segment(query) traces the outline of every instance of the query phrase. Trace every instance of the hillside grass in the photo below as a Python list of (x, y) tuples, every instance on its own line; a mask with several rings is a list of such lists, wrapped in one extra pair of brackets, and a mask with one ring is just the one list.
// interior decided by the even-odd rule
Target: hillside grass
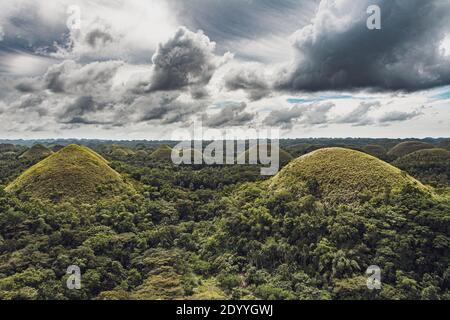
[(362, 152), (341, 148), (327, 148), (318, 150), (303, 156), (293, 161), (278, 174), (269, 181), (269, 187), (273, 190), (286, 190), (300, 194), (313, 191), (325, 199), (334, 202), (348, 203), (359, 199), (362, 195), (379, 196), (385, 193), (398, 191), (407, 186), (412, 185), (425, 192), (431, 191), (429, 188), (399, 169), (383, 161)]
[(426, 149), (431, 149), (435, 148), (435, 146), (431, 144), (419, 141), (406, 141), (408, 142), (403, 142), (398, 144), (388, 151), (387, 155), (391, 157), (397, 158), (402, 157), (413, 152)]
[[(270, 158), (271, 154), (271, 146), (269, 145), (258, 145), (250, 148), (243, 153), (238, 156), (237, 159), (238, 162), (245, 161), (246, 164), (250, 163), (249, 162), (250, 154), (251, 152), (255, 152), (258, 156), (258, 160), (260, 160), (259, 153), (260, 147), (268, 149), (267, 150), (267, 154)], [(280, 148), (278, 148), (279, 160), (280, 165), (284, 166), (292, 160), (294, 159), (292, 155), (286, 151)]]
[(407, 172), (422, 181), (428, 184), (437, 185), (441, 186), (450, 184), (450, 151), (445, 149), (436, 148), (434, 149), (420, 150), (409, 154), (394, 161), (393, 165)]
[(69, 145), (58, 152), (41, 161), (27, 170), (21, 175), (5, 189), (8, 192), (20, 194), (27, 193), (36, 198), (53, 200), (54, 201), (73, 200), (85, 203), (89, 203), (94, 202), (100, 198), (110, 198), (127, 192), (132, 191), (132, 186), (125, 182), (122, 176), (110, 167), (107, 161), (102, 157), (87, 147), (76, 145)]
[(171, 159), (172, 152), (172, 148), (170, 146), (166, 145), (163, 145), (157, 148), (154, 152), (150, 154), (150, 158), (153, 159), (157, 160), (170, 161)]
[(54, 153), (53, 152), (53, 151), (46, 147), (42, 145), (38, 144), (33, 146), (22, 154), (19, 158), (24, 159), (42, 159), (49, 156)]

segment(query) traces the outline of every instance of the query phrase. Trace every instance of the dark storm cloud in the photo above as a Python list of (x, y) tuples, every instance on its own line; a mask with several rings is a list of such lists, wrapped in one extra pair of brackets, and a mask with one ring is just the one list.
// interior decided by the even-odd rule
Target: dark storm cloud
[(78, 126), (83, 125), (108, 125), (112, 123), (106, 121), (106, 122), (94, 120), (90, 120), (84, 117), (72, 117), (74, 118), (69, 118), (71, 119), (61, 121), (60, 123), (68, 125), (74, 125)]
[(251, 113), (245, 112), (247, 105), (243, 102), (240, 103), (234, 102), (227, 104), (221, 109), (219, 113), (212, 115), (204, 115), (203, 123), (207, 126), (212, 128), (216, 128), (238, 126), (242, 126), (247, 124), (255, 118), (255, 114)]
[(226, 88), (231, 91), (238, 90), (243, 90), (247, 92), (250, 100), (259, 100), (269, 95), (271, 92), (269, 85), (267, 81), (262, 74), (260, 74), (255, 70), (238, 70), (236, 69), (231, 71), (224, 79)]
[(92, 124), (92, 120), (88, 119), (85, 115), (91, 115), (105, 108), (105, 104), (100, 104), (94, 100), (93, 96), (82, 96), (75, 99), (75, 100), (62, 110), (61, 110), (57, 116), (58, 122), (68, 124)]
[(293, 122), (302, 115), (302, 110), (297, 107), (293, 107), (289, 109), (274, 110), (265, 118), (264, 123), (269, 126), (279, 127), (286, 128), (292, 128)]
[(161, 94), (154, 94), (150, 96), (137, 98), (130, 108), (141, 114), (136, 121), (141, 122), (159, 122), (163, 124), (168, 124), (184, 122), (188, 121), (190, 117), (204, 110), (206, 106), (203, 102), (193, 101), (188, 102), (181, 98), (179, 94), (175, 93), (165, 93)]
[(29, 94), (31, 95), (25, 95), (20, 98), (14, 105), (16, 107), (20, 109), (36, 108), (40, 106), (45, 100), (45, 96), (41, 95), (35, 95)]
[[(371, 88), (375, 90), (399, 90), (412, 91), (450, 84), (450, 58), (443, 56), (440, 46), (445, 34), (450, 32), (450, 2), (446, 0), (432, 0), (428, 1), (418, 0), (401, 1), (385, 0), (339, 1), (323, 0), (321, 4), (313, 24), (299, 30), (293, 38), (297, 56), (293, 71), (288, 70), (282, 80), (277, 83), (278, 89), (311, 91), (332, 90), (349, 90), (361, 88)], [(369, 30), (366, 26), (366, 21), (369, 16), (366, 12), (368, 5), (378, 4), (381, 8), (381, 30)]]
[(35, 79), (23, 79), (21, 80), (15, 84), (14, 88), (18, 91), (24, 93), (31, 93), (37, 91), (39, 88), (39, 86)]
[(151, 81), (149, 91), (167, 91), (183, 89), (190, 86), (194, 87), (207, 85), (217, 67), (214, 54), (215, 44), (208, 39), (202, 32), (194, 33), (183, 27), (182, 26), (170, 40), (160, 46), (152, 59), (154, 67), (154, 72)]
[(111, 43), (114, 41), (113, 36), (109, 33), (103, 30), (97, 29), (89, 31), (86, 35), (85, 40), (90, 46), (94, 48), (100, 46), (104, 46), (109, 43)]
[(0, 51), (4, 49), (11, 50), (20, 50), (27, 51), (34, 48), (46, 47), (51, 48), (56, 40), (59, 40), (66, 31), (66, 15), (65, 13), (66, 7), (62, 6), (56, 15), (62, 18), (49, 21), (41, 9), (41, 3), (37, 1), (21, 1), (17, 2), (11, 1), (4, 3), (1, 7), (9, 14), (5, 16), (0, 15), (1, 27), (3, 29), (4, 39), (3, 46), (0, 46)]
[(27, 94), (22, 96), (16, 101), (12, 105), (12, 109), (16, 112), (25, 112), (27, 113), (34, 112), (41, 117), (48, 116), (49, 111), (45, 104), (46, 103), (46, 99), (45, 95), (41, 94)]
[(123, 62), (117, 61), (95, 62), (82, 66), (71, 60), (67, 60), (61, 63), (50, 67), (44, 76), (44, 87), (56, 93), (79, 93), (84, 94), (87, 92), (100, 91), (107, 91), (111, 86), (113, 78), (118, 70), (123, 64)]

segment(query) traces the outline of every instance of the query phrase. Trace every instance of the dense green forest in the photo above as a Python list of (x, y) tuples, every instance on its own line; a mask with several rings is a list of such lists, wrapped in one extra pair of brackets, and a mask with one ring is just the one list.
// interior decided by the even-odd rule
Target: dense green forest
[[(450, 299), (450, 187), (449, 160), (444, 141), (426, 141), (427, 149), (405, 148), (404, 140), (321, 140), (284, 140), (280, 146), (294, 158), (276, 177), (262, 177), (257, 166), (242, 165), (220, 166), (175, 166), (170, 162), (169, 143), (77, 141), (87, 147), (62, 147), (75, 141), (45, 141), (33, 149), (29, 143), (0, 144), (0, 299)], [(368, 290), (366, 270), (371, 264), (381, 267), (382, 290)], [(80, 266), (82, 289), (72, 291), (66, 287), (67, 269), (71, 265)], [(81, 165), (99, 168), (84, 175), (75, 170)], [(72, 177), (83, 177), (85, 185)], [(95, 201), (86, 201), (88, 195)], [(59, 181), (56, 187), (51, 181)]]

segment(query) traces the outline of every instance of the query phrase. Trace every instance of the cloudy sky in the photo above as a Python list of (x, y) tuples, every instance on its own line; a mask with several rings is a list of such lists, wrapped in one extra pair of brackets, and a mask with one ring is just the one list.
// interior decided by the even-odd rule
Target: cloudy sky
[[(444, 0), (171, 0), (2, 0), (0, 15), (0, 138), (90, 138), (113, 139), (158, 139), (171, 138), (173, 132), (201, 119), (204, 126), (217, 129), (280, 127), (283, 137), (450, 137), (450, 1)], [(371, 4), (381, 7), (381, 30), (368, 30), (366, 20), (372, 15), (366, 11)]]

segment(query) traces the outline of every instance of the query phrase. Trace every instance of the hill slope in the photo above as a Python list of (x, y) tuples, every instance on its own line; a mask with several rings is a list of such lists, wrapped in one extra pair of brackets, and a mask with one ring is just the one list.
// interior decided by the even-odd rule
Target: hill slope
[(43, 160), (27, 170), (5, 189), (6, 191), (19, 194), (25, 192), (30, 194), (34, 197), (41, 199), (47, 199), (55, 201), (60, 201), (72, 199), (84, 203), (92, 203), (101, 198), (110, 198), (132, 190), (132, 187), (124, 181), (120, 174), (113, 170), (105, 159), (90, 149), (86, 147), (75, 145), (69, 145), (58, 152)]
[(378, 145), (366, 145), (361, 148), (362, 151), (368, 154), (378, 158), (380, 159), (384, 159), (385, 158), (387, 153), (386, 149), (382, 146)]
[[(252, 147), (240, 155), (238, 156), (237, 161), (240, 162), (245, 161), (246, 165), (249, 161), (250, 152), (254, 152), (257, 155), (259, 160), (259, 153), (260, 147), (265, 148), (263, 147), (267, 148), (267, 153), (269, 157), (271, 154), (271, 146), (269, 145), (264, 145), (260, 146), (258, 145)], [(279, 149), (279, 162), (281, 166), (283, 166), (290, 162), (293, 158), (291, 154), (280, 148)]]
[(391, 157), (398, 158), (419, 150), (430, 149), (436, 148), (435, 147), (435, 146), (431, 144), (419, 141), (409, 141), (407, 142), (403, 142), (390, 149), (387, 155)]
[(39, 160), (47, 157), (54, 153), (53, 152), (53, 151), (42, 145), (38, 144), (33, 146), (22, 154), (19, 158), (24, 159), (22, 158), (33, 160)]
[(421, 183), (395, 167), (374, 157), (358, 151), (340, 148), (328, 148), (318, 150), (294, 160), (270, 181), (270, 188), (274, 190), (284, 189), (299, 194), (309, 191), (319, 195), (329, 201), (346, 203), (355, 201), (360, 197), (361, 193), (375, 195), (383, 194), (387, 190), (398, 190), (409, 184), (413, 184), (424, 190), (427, 190)]
[(396, 160), (393, 164), (399, 168), (408, 172), (408, 173), (426, 183), (435, 184), (450, 185), (450, 151), (439, 148), (434, 149), (420, 150), (407, 155)]
[(151, 152), (150, 158), (155, 160), (164, 161), (171, 161), (172, 149), (170, 146), (166, 145), (161, 145), (161, 146), (152, 153)]

